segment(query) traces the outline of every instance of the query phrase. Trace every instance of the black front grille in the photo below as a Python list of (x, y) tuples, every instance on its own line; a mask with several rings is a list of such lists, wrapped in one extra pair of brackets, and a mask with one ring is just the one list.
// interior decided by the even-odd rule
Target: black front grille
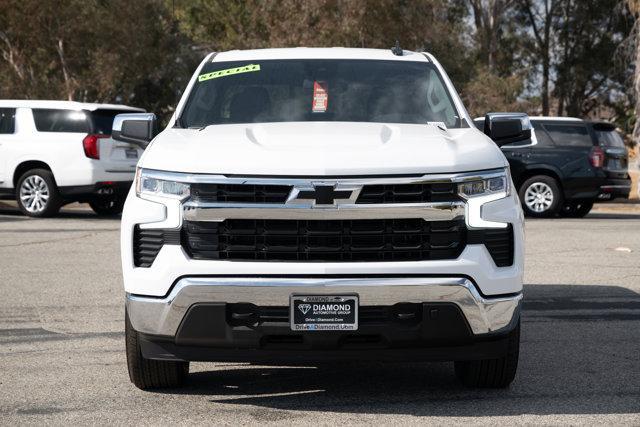
[(196, 259), (246, 260), (259, 261), (341, 262), (374, 261), (407, 261), (456, 259), (465, 247), (466, 228), (463, 221), (438, 221), (430, 222), (419, 219), (350, 220), (244, 220), (232, 219), (221, 222), (184, 222), (182, 232), (182, 244), (189, 255)]
[(514, 252), (514, 239), (512, 226), (502, 229), (467, 230), (462, 221), (432, 222), (409, 219), (387, 220), (320, 221), (254, 220), (227, 220), (221, 223), (207, 222), (185, 222), (182, 231), (134, 228), (133, 244), (134, 266), (139, 267), (150, 267), (164, 244), (182, 245), (190, 256), (195, 259), (224, 260), (318, 261), (332, 262), (347, 261), (407, 261), (449, 259), (456, 259), (467, 244), (484, 244), (497, 267), (513, 266)]
[[(422, 184), (399, 184), (365, 185), (355, 203), (362, 204), (409, 203), (421, 203), (455, 201), (460, 199), (457, 195), (455, 184), (451, 183), (426, 183)], [(262, 185), (240, 184), (193, 184), (191, 188), (191, 200), (203, 202), (238, 203), (276, 203), (281, 204), (285, 203), (293, 187), (288, 185)]]
[(191, 188), (191, 197), (193, 201), (216, 202), (239, 203), (277, 203), (284, 204), (292, 188), (291, 186), (283, 185), (256, 185), (234, 184), (194, 184)]
[(512, 266), (513, 262), (514, 251), (513, 232), (511, 225), (505, 229), (486, 229), (484, 235), (484, 244), (498, 267)]
[(152, 265), (163, 245), (168, 244), (180, 245), (180, 231), (157, 229), (141, 229), (139, 225), (134, 226), (133, 245), (133, 257), (135, 266), (148, 268)]
[(469, 231), (468, 240), (468, 244), (484, 244), (491, 256), (497, 267), (504, 267), (513, 265), (514, 251), (513, 227), (510, 223), (507, 228), (501, 229), (485, 229)]
[[(417, 203), (446, 202), (459, 200), (455, 184), (451, 183), (429, 183), (425, 184), (400, 184), (364, 185), (356, 203), (361, 204), (400, 203)], [(264, 185), (242, 184), (192, 184), (191, 189), (191, 200), (199, 202), (237, 203), (285, 203), (293, 187), (289, 185)]]
[(375, 185), (368, 185), (364, 186), (358, 198), (356, 203), (363, 204), (404, 203), (420, 203), (437, 202), (454, 201), (459, 199), (457, 195), (455, 184), (451, 183), (427, 183), (423, 184), (397, 184)]

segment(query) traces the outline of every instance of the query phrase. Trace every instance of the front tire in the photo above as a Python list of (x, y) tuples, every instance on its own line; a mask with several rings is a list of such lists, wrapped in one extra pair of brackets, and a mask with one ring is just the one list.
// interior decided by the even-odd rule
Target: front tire
[(126, 350), (127, 362), (129, 377), (132, 383), (138, 388), (142, 390), (179, 387), (185, 383), (189, 370), (189, 362), (166, 361), (152, 360), (144, 358), (141, 352), (138, 333), (133, 328), (131, 324), (127, 313), (125, 311), (125, 328)]
[(495, 359), (476, 360), (468, 361), (459, 361), (455, 362), (455, 371), (456, 375), (461, 382), (467, 386), (479, 388), (505, 388), (509, 386), (514, 379), (516, 374), (519, 356), (520, 332), (520, 325), (519, 321), (516, 327), (509, 335), (508, 340), (508, 348), (506, 353), (503, 357)]
[(53, 176), (51, 171), (44, 169), (34, 169), (26, 172), (20, 177), (17, 183), (16, 198), (19, 209), (26, 215), (32, 217), (49, 217), (58, 213), (63, 203)]
[(563, 196), (558, 182), (552, 177), (545, 175), (538, 175), (528, 179), (520, 186), (519, 195), (524, 212), (527, 216), (536, 217), (550, 217), (555, 215), (563, 204)]

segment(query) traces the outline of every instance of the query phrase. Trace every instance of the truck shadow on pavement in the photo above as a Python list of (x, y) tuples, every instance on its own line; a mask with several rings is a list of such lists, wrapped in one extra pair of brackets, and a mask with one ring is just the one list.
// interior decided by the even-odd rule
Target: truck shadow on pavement
[[(322, 411), (362, 414), (408, 414), (418, 416), (496, 416), (530, 414), (626, 414), (640, 411), (640, 296), (627, 288), (612, 286), (556, 285), (526, 285), (523, 311), (521, 353), (518, 375), (510, 388), (503, 390), (477, 390), (465, 388), (456, 381), (452, 363), (406, 364), (356, 363), (303, 368), (291, 367), (262, 367), (239, 364), (215, 365), (215, 371), (191, 373), (186, 389), (168, 391), (174, 393), (206, 396), (212, 402), (285, 410)], [(209, 369), (211, 365), (194, 364), (192, 370)]]
[(558, 216), (549, 218), (545, 218), (525, 217), (525, 222), (536, 222), (559, 221), (582, 222), (588, 222), (598, 220), (636, 220), (640, 219), (640, 210), (636, 211), (630, 212), (597, 212), (591, 213), (582, 218), (570, 218)]
[(636, 214), (637, 213), (593, 213), (586, 216), (588, 217), (575, 219), (576, 221), (583, 220), (595, 220), (606, 219), (627, 220), (636, 220), (640, 219), (640, 213)]
[[(572, 219), (573, 221), (588, 220), (612, 219), (621, 220), (636, 220), (640, 219), (640, 213), (629, 213), (599, 212), (594, 212), (596, 213), (591, 213), (587, 216), (583, 218), (578, 218)], [(563, 219), (568, 219), (567, 217)]]

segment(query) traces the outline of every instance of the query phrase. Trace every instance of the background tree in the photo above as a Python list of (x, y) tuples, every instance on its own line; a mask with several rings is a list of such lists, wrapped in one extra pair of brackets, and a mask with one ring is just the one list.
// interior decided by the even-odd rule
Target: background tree
[(550, 102), (549, 98), (553, 35), (552, 30), (558, 16), (558, 11), (562, 0), (518, 0), (518, 6), (524, 22), (526, 30), (530, 29), (533, 34), (533, 42), (528, 46), (531, 54), (541, 62), (541, 87), (540, 91), (542, 115), (549, 116), (550, 108)]
[(634, 71), (632, 81), (633, 92), (635, 96), (634, 115), (634, 125), (632, 135), (633, 140), (637, 144), (640, 140), (640, 54), (640, 34), (639, 30), (640, 22), (640, 0), (627, 0), (627, 6), (634, 20), (633, 28), (628, 40), (630, 61), (634, 66)]
[[(431, 51), (444, 65), (473, 115), (482, 115), (489, 111), (520, 110), (535, 114), (605, 115), (621, 122), (633, 114), (632, 66), (613, 59), (633, 30), (634, 15), (616, 0), (195, 0), (2, 0), (0, 4), (0, 98), (64, 99), (101, 102), (119, 102), (139, 106), (163, 115), (170, 114), (197, 63), (206, 53), (216, 50), (293, 46), (335, 46), (389, 48), (398, 39), (404, 49)], [(628, 8), (637, 7), (637, 0), (628, 0)]]
[(510, 10), (514, 4), (514, 0), (468, 0), (471, 7), (476, 31), (476, 39), (480, 46), (480, 52), (489, 71), (493, 73), (497, 71), (498, 56), (500, 41), (504, 25), (507, 23), (507, 17)]
[(0, 61), (0, 96), (5, 98), (61, 99), (102, 102), (126, 102), (162, 112), (176, 102), (176, 86), (186, 85), (185, 76), (195, 67), (194, 55), (189, 53), (189, 41), (177, 32), (177, 27), (163, 1), (147, 0), (132, 2), (124, 0), (94, 0), (38, 1), (4, 0), (0, 5), (0, 53), (4, 61)]
[(319, 0), (315, 1), (295, 0), (267, 1), (253, 0), (196, 0), (176, 3), (176, 14), (180, 22), (180, 28), (197, 44), (215, 50), (274, 47), (317, 46), (330, 46), (390, 48), (397, 39), (405, 49), (428, 49), (435, 54), (439, 54), (445, 63), (450, 66), (453, 74), (463, 74), (465, 49), (463, 35), (466, 31), (464, 21), (466, 11), (462, 0)]
[(623, 8), (619, 8), (619, 0), (564, 0), (561, 9), (561, 17), (555, 24), (555, 30), (558, 35), (558, 54), (556, 71), (557, 76), (554, 94), (558, 101), (557, 114), (582, 117), (587, 115), (598, 106), (611, 106), (624, 98), (625, 85), (630, 71), (625, 67), (618, 67), (615, 60), (616, 49), (629, 33), (633, 25), (631, 15)]

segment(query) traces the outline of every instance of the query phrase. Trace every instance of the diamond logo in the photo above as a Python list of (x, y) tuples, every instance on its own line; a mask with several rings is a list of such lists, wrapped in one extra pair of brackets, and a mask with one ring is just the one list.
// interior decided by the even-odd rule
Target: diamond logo
[(299, 310), (304, 314), (302, 315), (306, 315), (309, 310), (311, 309), (311, 305), (309, 304), (301, 304), (298, 306)]

